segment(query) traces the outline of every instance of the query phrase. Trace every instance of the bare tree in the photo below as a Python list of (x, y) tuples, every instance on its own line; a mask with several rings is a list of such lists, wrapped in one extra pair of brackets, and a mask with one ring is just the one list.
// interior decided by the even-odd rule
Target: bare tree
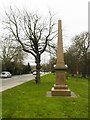
[(17, 63), (18, 61), (18, 63), (22, 63), (24, 59), (25, 54), (24, 53), (22, 50), (22, 48), (20, 44), (16, 44), (18, 43), (12, 39), (14, 38), (10, 35), (3, 35), (1, 38), (1, 39), (0, 43), (1, 47), (0, 59), (2, 60), (2, 64), (5, 66), (3, 66), (4, 68), (2, 69), (6, 69), (7, 64), (13, 62), (13, 61)]
[(88, 59), (88, 54), (90, 46), (90, 34), (87, 32), (83, 32), (85, 33), (81, 33), (80, 35), (75, 36), (74, 40), (73, 40), (75, 48), (76, 48), (77, 54), (78, 56), (76, 57), (78, 57), (81, 62), (82, 60), (81, 64), (82, 62), (82, 74), (84, 78), (87, 74), (88, 72), (88, 63), (87, 65)]
[(9, 31), (14, 37), (21, 45), (24, 51), (33, 55), (35, 59), (36, 65), (36, 83), (40, 83), (40, 61), (41, 55), (47, 48), (47, 46), (53, 46), (52, 43), (53, 43), (52, 40), (56, 37), (56, 33), (54, 28), (55, 26), (55, 22), (53, 22), (53, 17), (49, 11), (49, 13), (50, 17), (49, 15), (49, 21), (46, 17), (46, 19), (44, 19), (37, 14), (32, 14), (26, 11), (25, 11), (22, 13), (18, 10), (13, 11), (11, 7), (10, 12), (10, 13), (8, 13), (6, 12), (7, 19), (4, 22), (6, 27)]
[(80, 57), (80, 54), (82, 56), (86, 56), (90, 46), (90, 34), (88, 32), (84, 32), (84, 33), (79, 34), (81, 35), (76, 35), (74, 39), (73, 38), (73, 43), (77, 49), (77, 51)]

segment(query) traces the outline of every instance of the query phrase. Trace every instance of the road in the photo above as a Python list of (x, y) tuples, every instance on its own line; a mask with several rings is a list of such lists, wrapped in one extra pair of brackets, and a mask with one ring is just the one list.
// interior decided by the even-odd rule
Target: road
[(14, 87), (24, 83), (31, 80), (35, 78), (35, 76), (31, 74), (27, 74), (25, 75), (21, 75), (13, 76), (10, 78), (0, 78), (0, 92)]

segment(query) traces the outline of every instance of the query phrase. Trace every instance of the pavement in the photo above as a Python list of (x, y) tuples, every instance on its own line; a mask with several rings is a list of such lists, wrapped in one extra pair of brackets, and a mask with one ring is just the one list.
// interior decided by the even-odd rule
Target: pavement
[(34, 75), (30, 74), (24, 74), (26, 75), (21, 75), (13, 76), (10, 78), (0, 78), (0, 92), (1, 92), (14, 87), (22, 84), (29, 81), (34, 79), (36, 77)]
[[(10, 78), (0, 78), (0, 92), (4, 91), (8, 89), (10, 89), (17, 86), (29, 81), (35, 79), (35, 75), (29, 74), (24, 74), (26, 75), (21, 75), (13, 76)], [(45, 73), (41, 74), (41, 76), (46, 75), (44, 74), (49, 74), (47, 73), (43, 74)]]

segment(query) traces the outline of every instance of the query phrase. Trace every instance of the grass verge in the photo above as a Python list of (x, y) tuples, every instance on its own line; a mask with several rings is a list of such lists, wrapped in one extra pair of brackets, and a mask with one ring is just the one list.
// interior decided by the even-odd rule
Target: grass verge
[(46, 75), (41, 77), (41, 83), (40, 85), (36, 85), (34, 80), (23, 84), (14, 88), (2, 92), (2, 117), (5, 118), (88, 118), (88, 82), (86, 79), (74, 78), (70, 77), (68, 80), (68, 84), (70, 89), (78, 96), (77, 98), (59, 97), (46, 97), (47, 90), (48, 91), (50, 91), (53, 86), (55, 82), (55, 76), (52, 74), (48, 74)]

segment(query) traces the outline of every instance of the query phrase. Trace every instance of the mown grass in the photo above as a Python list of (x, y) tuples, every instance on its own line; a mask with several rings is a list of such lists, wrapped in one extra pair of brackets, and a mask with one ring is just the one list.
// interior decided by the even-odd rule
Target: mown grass
[(59, 97), (46, 97), (47, 90), (48, 91), (50, 91), (53, 86), (53, 85), (55, 82), (55, 76), (52, 74), (47, 74), (49, 75), (42, 76), (41, 79), (41, 83), (40, 85), (36, 85), (34, 80), (23, 84), (12, 89), (7, 90), (3, 92), (2, 93), (2, 117), (5, 118), (88, 118), (88, 83), (86, 79), (74, 78), (70, 77), (69, 79), (68, 77), (68, 83), (69, 87), (77, 96), (77, 98)]

